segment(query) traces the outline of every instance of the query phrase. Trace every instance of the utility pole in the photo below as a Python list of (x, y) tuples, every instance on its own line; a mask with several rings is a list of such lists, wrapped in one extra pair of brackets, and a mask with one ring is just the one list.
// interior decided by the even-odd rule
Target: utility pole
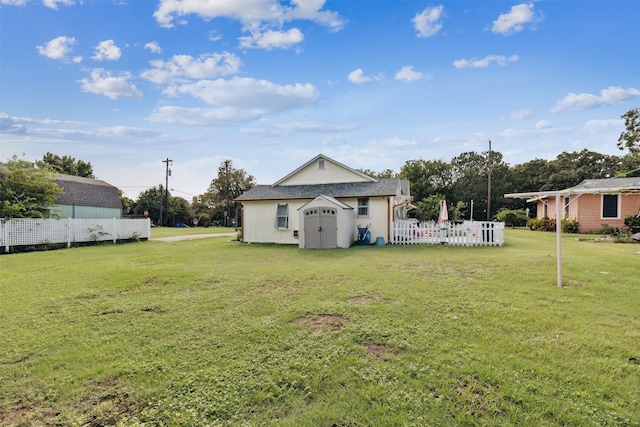
[(491, 141), (489, 138), (488, 143), (489, 141), (488, 161), (487, 159), (488, 165), (488, 187), (487, 210), (487, 221), (491, 221), (491, 181), (492, 165), (491, 152), (492, 154), (491, 147)]
[(165, 226), (168, 221), (168, 179), (171, 174), (171, 169), (170, 171), (169, 167), (173, 160), (168, 159), (161, 161), (166, 164), (165, 186), (164, 198), (163, 196), (164, 201), (165, 211), (166, 212), (164, 224), (160, 224)]

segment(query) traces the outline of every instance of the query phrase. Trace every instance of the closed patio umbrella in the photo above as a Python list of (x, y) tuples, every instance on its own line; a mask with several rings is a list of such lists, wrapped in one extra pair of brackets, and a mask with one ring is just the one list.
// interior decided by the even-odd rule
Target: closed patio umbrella
[(442, 201), (437, 223), (443, 223), (447, 221), (448, 221), (448, 212), (447, 208), (446, 199)]

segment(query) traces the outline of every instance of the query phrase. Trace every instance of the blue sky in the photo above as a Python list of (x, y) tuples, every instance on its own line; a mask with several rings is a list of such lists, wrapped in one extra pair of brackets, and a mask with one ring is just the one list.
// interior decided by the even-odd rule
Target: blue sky
[(34, 162), (48, 151), (92, 162), (96, 176), (122, 189), (130, 198), (165, 181), (164, 158), (173, 160), (169, 187), (174, 195), (188, 198), (205, 192), (222, 160), (228, 159), (264, 184), (271, 184), (321, 152), (353, 168), (399, 171), (406, 160), (450, 160), (464, 151), (486, 152), (489, 140), (511, 166), (537, 158), (552, 159), (561, 152), (588, 149), (607, 154), (622, 154), (615, 144), (624, 124), (620, 116), (640, 103), (640, 2), (636, 0), (602, 1), (454, 1), (194, 0), (0, 0), (0, 137), (2, 162), (14, 155)]

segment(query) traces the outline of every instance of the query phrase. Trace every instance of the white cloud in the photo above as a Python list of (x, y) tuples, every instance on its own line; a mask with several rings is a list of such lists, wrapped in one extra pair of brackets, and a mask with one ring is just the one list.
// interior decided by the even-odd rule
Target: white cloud
[(121, 56), (121, 52), (120, 48), (116, 46), (113, 40), (106, 40), (99, 43), (95, 48), (95, 55), (91, 58), (97, 61), (110, 60), (118, 60)]
[(278, 85), (268, 81), (249, 78), (235, 77), (231, 79), (202, 80), (192, 84), (183, 85), (172, 88), (175, 93), (186, 94), (202, 100), (211, 105), (260, 110), (266, 113), (276, 112), (313, 104), (317, 99), (319, 95), (314, 86), (310, 84)]
[(434, 36), (441, 30), (443, 25), (440, 21), (444, 14), (443, 15), (444, 5), (438, 5), (440, 6), (427, 7), (420, 13), (415, 16), (411, 21), (414, 23), (414, 27), (417, 32), (419, 38), (426, 38)]
[(226, 125), (257, 120), (265, 115), (308, 106), (315, 103), (319, 95), (314, 86), (309, 84), (278, 85), (268, 81), (235, 77), (229, 80), (222, 79), (214, 80), (202, 80), (194, 83), (169, 87), (165, 90), (165, 94), (171, 96), (187, 95), (200, 99), (214, 108), (184, 108), (176, 106), (164, 106), (155, 111), (148, 120), (159, 122), (188, 124), (205, 126), (214, 125)]
[(0, 5), (13, 6), (24, 6), (27, 2), (27, 0), (0, 0)]
[(553, 125), (552, 123), (548, 121), (543, 119), (544, 120), (540, 120), (535, 124), (535, 128), (538, 129), (546, 129), (552, 127)]
[(149, 50), (154, 53), (158, 53), (158, 54), (162, 52), (162, 50), (159, 44), (155, 41), (147, 43), (144, 46), (144, 48)]
[(493, 62), (503, 66), (510, 62), (515, 62), (519, 60), (519, 55), (512, 55), (508, 57), (501, 55), (489, 55), (480, 59), (475, 58), (469, 59), (462, 59), (454, 61), (453, 64), (456, 68), (460, 69), (469, 68), (487, 68)]
[(360, 84), (373, 81), (379, 81), (383, 80), (383, 76), (380, 74), (372, 77), (368, 76), (365, 76), (363, 70), (359, 68), (351, 72), (348, 76), (348, 80), (355, 84)]
[(57, 60), (66, 60), (68, 55), (72, 50), (71, 46), (76, 44), (76, 39), (73, 37), (60, 36), (53, 39), (42, 46), (35, 46), (40, 54), (49, 58)]
[(534, 24), (542, 20), (542, 15), (536, 16), (534, 12), (534, 3), (523, 3), (518, 5), (512, 6), (509, 12), (501, 15), (493, 22), (492, 30), (494, 33), (505, 34), (512, 34), (523, 30), (526, 24)]
[(345, 23), (338, 13), (322, 9), (326, 0), (292, 0), (286, 5), (277, 0), (267, 0), (244, 2), (240, 2), (236, 0), (219, 0), (215, 2), (198, 0), (161, 0), (154, 14), (155, 19), (163, 27), (173, 27), (175, 18), (193, 14), (197, 15), (206, 20), (221, 17), (241, 21), (244, 32), (250, 32), (249, 36), (239, 38), (242, 47), (263, 48), (285, 48), (302, 41), (303, 37), (301, 31), (296, 28), (286, 31), (282, 29), (284, 23), (296, 20), (305, 20), (314, 22), (327, 27), (332, 31), (338, 31), (342, 29)]
[(357, 124), (340, 124), (311, 122), (305, 122), (283, 123), (275, 124), (274, 128), (267, 129), (265, 128), (249, 128), (241, 129), (240, 132), (246, 134), (258, 136), (277, 137), (289, 136), (298, 133), (330, 133), (351, 131), (357, 128)]
[(410, 81), (414, 81), (422, 79), (424, 77), (423, 73), (414, 70), (413, 66), (404, 66), (395, 74), (394, 78), (397, 80)]
[(529, 109), (522, 109), (511, 112), (507, 118), (511, 120), (524, 120), (532, 116), (533, 115), (533, 111)]
[(47, 7), (56, 10), (59, 3), (65, 6), (71, 6), (75, 4), (75, 0), (42, 0), (43, 5)]
[(201, 126), (223, 126), (252, 121), (259, 119), (265, 113), (262, 111), (254, 110), (250, 109), (246, 110), (226, 107), (214, 108), (189, 108), (174, 106), (162, 106), (155, 111), (147, 119), (153, 122), (188, 125)]
[(242, 64), (240, 58), (233, 53), (223, 52), (224, 53), (208, 54), (202, 55), (197, 58), (187, 55), (175, 55), (168, 61), (158, 60), (151, 61), (149, 62), (155, 68), (141, 72), (141, 77), (157, 84), (162, 84), (169, 83), (186, 79), (205, 79), (234, 74), (238, 72)]
[(640, 96), (640, 90), (633, 88), (624, 89), (620, 87), (611, 86), (601, 91), (599, 96), (587, 93), (579, 93), (581, 94), (570, 93), (563, 98), (557, 101), (556, 106), (549, 111), (556, 113), (568, 110), (583, 110), (597, 107), (603, 105), (610, 105), (625, 101), (631, 98)]
[(123, 73), (118, 76), (114, 76), (109, 72), (99, 68), (92, 70), (90, 79), (87, 78), (80, 80), (82, 91), (106, 96), (112, 99), (116, 99), (126, 97), (142, 97), (142, 93), (138, 91), (134, 84), (129, 83), (130, 73)]
[(301, 31), (295, 27), (287, 31), (275, 31), (271, 30), (261, 31), (253, 31), (250, 36), (242, 37), (239, 38), (241, 47), (246, 48), (258, 48), (268, 50), (275, 48), (286, 49), (294, 45), (301, 43), (304, 37)]

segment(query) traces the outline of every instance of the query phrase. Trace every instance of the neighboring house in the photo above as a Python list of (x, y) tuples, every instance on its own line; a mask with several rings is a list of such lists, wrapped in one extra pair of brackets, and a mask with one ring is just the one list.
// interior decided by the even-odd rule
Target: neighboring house
[(101, 219), (122, 218), (122, 205), (119, 193), (117, 188), (105, 182), (100, 180), (69, 175), (57, 175), (55, 180), (59, 187), (63, 189), (63, 193), (59, 194), (56, 200), (56, 206), (52, 208), (50, 213), (59, 217), (65, 218)]
[(318, 155), (272, 185), (257, 185), (234, 200), (241, 205), (241, 241), (252, 243), (269, 243), (296, 244), (303, 248), (343, 248), (351, 246), (358, 238), (358, 227), (368, 227), (372, 243), (379, 237), (389, 242), (392, 220), (405, 218), (410, 205), (409, 182), (398, 178), (376, 179), (355, 170), (323, 155)]
[(575, 220), (579, 221), (579, 232), (598, 231), (605, 225), (618, 228), (624, 228), (624, 219), (629, 216), (640, 214), (640, 177), (634, 178), (617, 178), (586, 180), (574, 187), (558, 191), (511, 194), (504, 197), (529, 197), (528, 202), (537, 202), (537, 218), (556, 218), (556, 196), (560, 195), (561, 210), (564, 219)]

